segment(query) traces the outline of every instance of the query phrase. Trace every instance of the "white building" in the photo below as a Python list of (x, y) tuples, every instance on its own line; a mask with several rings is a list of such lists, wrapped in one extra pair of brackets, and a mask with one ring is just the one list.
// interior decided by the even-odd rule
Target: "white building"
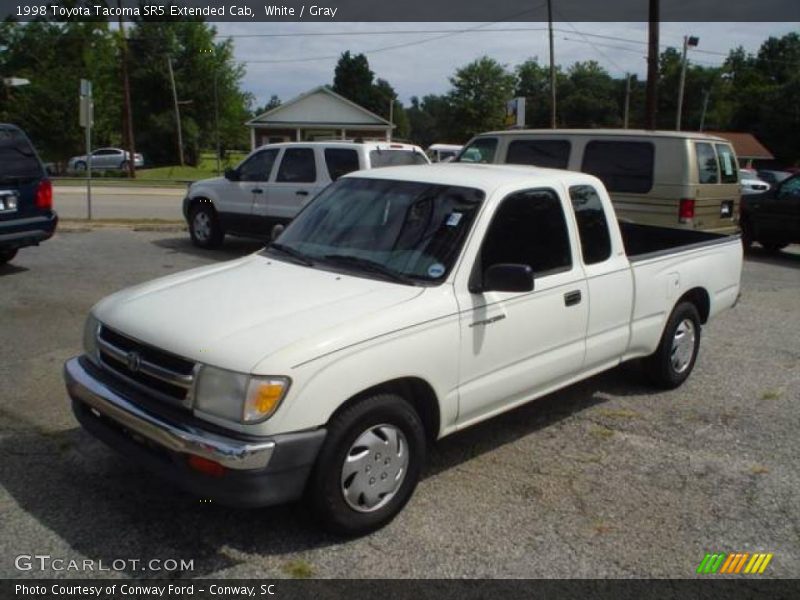
[(395, 126), (388, 121), (336, 93), (326, 86), (319, 86), (250, 120), (245, 124), (250, 128), (251, 148), (255, 148), (264, 144), (291, 141), (308, 141), (324, 139), (380, 139), (391, 140), (391, 132)]

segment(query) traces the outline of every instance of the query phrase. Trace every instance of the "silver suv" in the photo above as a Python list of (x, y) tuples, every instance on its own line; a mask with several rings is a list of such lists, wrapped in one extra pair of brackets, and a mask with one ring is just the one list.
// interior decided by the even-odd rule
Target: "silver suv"
[(257, 148), (235, 168), (226, 170), (224, 176), (199, 181), (191, 185), (183, 202), (183, 211), (193, 243), (199, 247), (210, 248), (220, 246), (226, 234), (265, 239), (271, 239), (277, 225), (283, 226), (291, 220), (308, 201), (329, 184), (349, 172), (373, 168), (404, 165), (426, 164), (430, 162), (422, 149), (414, 145), (390, 142), (365, 142), (332, 141), (328, 142), (295, 142), (270, 144)]

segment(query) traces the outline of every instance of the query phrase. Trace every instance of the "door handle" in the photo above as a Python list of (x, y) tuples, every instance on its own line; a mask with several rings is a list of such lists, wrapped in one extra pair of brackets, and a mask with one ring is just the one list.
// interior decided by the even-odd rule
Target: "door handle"
[(296, 195), (303, 196), (308, 196), (309, 192), (304, 190), (298, 190), (297, 192), (296, 190)]
[(580, 303), (582, 298), (581, 290), (576, 290), (574, 291), (568, 292), (564, 294), (564, 302), (565, 306), (571, 306), (576, 305)]
[(261, 194), (263, 193), (263, 189), (259, 188), (254, 188), (253, 190), (252, 188), (252, 193), (257, 194)]

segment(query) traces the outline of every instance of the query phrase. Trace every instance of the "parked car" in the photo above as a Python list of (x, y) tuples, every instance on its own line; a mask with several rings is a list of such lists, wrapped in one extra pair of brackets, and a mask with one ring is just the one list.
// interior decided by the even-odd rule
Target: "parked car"
[(321, 522), (336, 533), (361, 534), (387, 524), (409, 499), (422, 472), (428, 443), (628, 360), (642, 358), (653, 383), (666, 389), (682, 385), (695, 365), (703, 325), (738, 299), (743, 249), (736, 237), (618, 222), (602, 181), (586, 174), (522, 167), (447, 164), (370, 170), (346, 175), (327, 188), (264, 250), (240, 259), (176, 274), (117, 293), (97, 303), (85, 324), (85, 354), (65, 363), (65, 379), (75, 415), (85, 429), (124, 454), (203, 498), (238, 506), (263, 506), (298, 499), (304, 492)]
[(785, 179), (791, 176), (793, 172), (780, 170), (758, 170), (757, 173), (760, 179), (767, 182), (772, 188)]
[(795, 174), (783, 180), (767, 192), (753, 195), (743, 195), (740, 220), (743, 244), (747, 249), (756, 241), (768, 252), (777, 252), (792, 243), (800, 243), (800, 174)]
[(770, 189), (770, 184), (759, 178), (755, 170), (742, 168), (740, 170), (740, 181), (742, 194), (756, 194), (764, 192)]
[(430, 145), (426, 152), (432, 162), (448, 162), (453, 160), (458, 154), (462, 150), (463, 146), (450, 144), (437, 144), (439, 143)]
[(400, 143), (327, 141), (323, 142), (290, 142), (265, 145), (255, 150), (236, 168), (226, 170), (224, 176), (199, 181), (191, 185), (183, 202), (183, 211), (193, 243), (199, 247), (210, 248), (219, 246), (227, 234), (267, 240), (271, 238), (276, 225), (284, 226), (321, 190), (340, 177), (352, 171), (398, 165), (429, 164), (428, 158), (418, 146)]
[(455, 161), (468, 162), (521, 164), (586, 172), (599, 177), (605, 184), (619, 217), (636, 223), (723, 233), (738, 233), (737, 219), (740, 190), (736, 156), (730, 143), (722, 138), (701, 133), (660, 131), (605, 129), (581, 130), (553, 129), (549, 130), (515, 130), (483, 133), (471, 140)]
[(58, 218), (52, 208), (53, 202), (52, 186), (43, 164), (25, 133), (15, 125), (0, 123), (0, 265), (7, 263), (14, 258), (20, 248), (37, 245), (52, 236), (57, 226)]
[[(116, 148), (101, 148), (94, 150), (91, 154), (91, 166), (93, 170), (127, 170), (128, 164), (130, 153), (122, 149)], [(68, 162), (68, 170), (74, 172), (83, 172), (87, 170), (89, 159), (87, 155), (71, 157)], [(134, 168), (142, 168), (144, 165), (144, 158), (142, 154), (136, 153), (134, 156)]]

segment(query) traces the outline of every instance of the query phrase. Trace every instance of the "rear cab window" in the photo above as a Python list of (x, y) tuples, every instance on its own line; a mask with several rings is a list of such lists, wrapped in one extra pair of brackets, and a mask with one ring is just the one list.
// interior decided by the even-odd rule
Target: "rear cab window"
[(284, 152), (277, 175), (277, 182), (290, 183), (315, 183), (317, 178), (314, 150), (311, 148), (287, 148)]
[(596, 264), (607, 260), (611, 255), (611, 244), (610, 233), (602, 201), (595, 188), (589, 185), (578, 185), (569, 187), (569, 193), (578, 228), (584, 265)]
[(398, 166), (428, 164), (427, 158), (423, 155), (413, 150), (385, 149), (380, 148), (375, 150), (370, 151), (369, 155), (371, 167), (375, 168), (393, 166)]
[(454, 162), (477, 163), (493, 163), (497, 149), (499, 139), (491, 137), (478, 138), (464, 148)]
[(566, 140), (528, 139), (530, 140), (514, 140), (509, 144), (505, 162), (509, 164), (530, 165), (548, 168), (567, 169), (572, 144)]
[(29, 180), (44, 177), (43, 168), (32, 145), (22, 131), (14, 127), (0, 127), (0, 183), (12, 183), (21, 180)]
[(327, 170), (331, 181), (335, 181), (344, 175), (360, 169), (358, 152), (354, 149), (342, 148), (326, 148), (324, 151), (324, 157)]
[(614, 193), (646, 193), (650, 191), (653, 184), (654, 162), (654, 145), (649, 142), (627, 141), (590, 141), (585, 148), (583, 160), (582, 171), (597, 177), (603, 182), (609, 192)]

